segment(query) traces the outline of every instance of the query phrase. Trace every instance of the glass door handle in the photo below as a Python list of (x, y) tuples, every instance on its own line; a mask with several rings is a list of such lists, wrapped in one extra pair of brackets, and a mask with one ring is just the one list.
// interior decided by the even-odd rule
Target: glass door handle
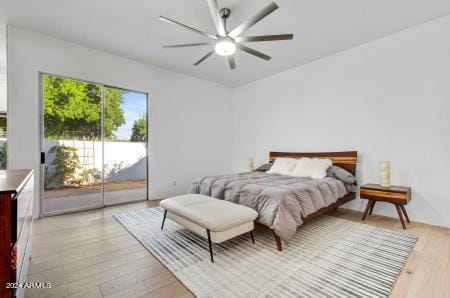
[(41, 164), (45, 164), (45, 152), (41, 152), (40, 160)]

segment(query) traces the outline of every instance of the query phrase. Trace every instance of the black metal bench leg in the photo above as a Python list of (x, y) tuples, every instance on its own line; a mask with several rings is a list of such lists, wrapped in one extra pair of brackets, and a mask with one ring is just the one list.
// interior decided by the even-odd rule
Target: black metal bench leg
[(164, 225), (167, 213), (167, 209), (166, 211), (165, 209), (163, 219), (161, 227), (161, 230), (163, 230)]
[(207, 233), (209, 248), (211, 260), (212, 263), (214, 263), (213, 255), (212, 244), (211, 240), (210, 231), (211, 230), (207, 229)]
[(254, 244), (255, 244), (254, 235), (253, 236), (253, 231), (250, 231), (251, 239), (253, 243)]

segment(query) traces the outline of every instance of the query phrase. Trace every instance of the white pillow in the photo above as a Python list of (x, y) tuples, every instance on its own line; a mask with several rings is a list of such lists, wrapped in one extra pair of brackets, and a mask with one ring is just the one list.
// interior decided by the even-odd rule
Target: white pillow
[(296, 177), (310, 177), (312, 165), (311, 163), (311, 159), (309, 158), (300, 158), (297, 163), (297, 164), (291, 172), (290, 175)]
[(309, 177), (315, 179), (321, 179), (327, 176), (327, 169), (332, 166), (332, 162), (330, 159), (306, 158), (301, 158), (298, 162), (295, 168), (291, 171), (290, 175), (297, 177)]
[(327, 171), (332, 165), (332, 161), (329, 159), (312, 159), (312, 165), (310, 177), (314, 179), (322, 179), (327, 176)]
[(289, 158), (279, 158), (275, 159), (274, 163), (270, 169), (267, 173), (273, 173), (285, 175), (289, 175), (296, 165), (298, 160), (297, 159)]

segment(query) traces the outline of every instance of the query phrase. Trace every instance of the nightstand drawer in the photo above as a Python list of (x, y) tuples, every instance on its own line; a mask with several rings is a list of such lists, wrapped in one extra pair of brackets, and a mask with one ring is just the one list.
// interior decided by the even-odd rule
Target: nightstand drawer
[(388, 191), (380, 190), (369, 189), (365, 188), (361, 188), (360, 191), (360, 197), (362, 198), (369, 199), (386, 201), (390, 201), (400, 203), (406, 203), (409, 201), (408, 198), (408, 194), (406, 193)]

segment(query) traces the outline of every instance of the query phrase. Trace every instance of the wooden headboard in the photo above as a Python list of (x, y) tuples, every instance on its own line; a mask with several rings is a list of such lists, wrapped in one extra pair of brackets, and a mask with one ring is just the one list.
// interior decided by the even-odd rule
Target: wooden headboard
[(321, 152), (311, 153), (289, 152), (270, 152), (269, 158), (269, 162), (273, 162), (277, 158), (281, 157), (296, 158), (298, 159), (303, 157), (316, 158), (324, 158), (332, 160), (334, 166), (335, 165), (341, 167), (345, 169), (354, 175), (356, 175), (357, 151), (349, 151), (347, 152)]

